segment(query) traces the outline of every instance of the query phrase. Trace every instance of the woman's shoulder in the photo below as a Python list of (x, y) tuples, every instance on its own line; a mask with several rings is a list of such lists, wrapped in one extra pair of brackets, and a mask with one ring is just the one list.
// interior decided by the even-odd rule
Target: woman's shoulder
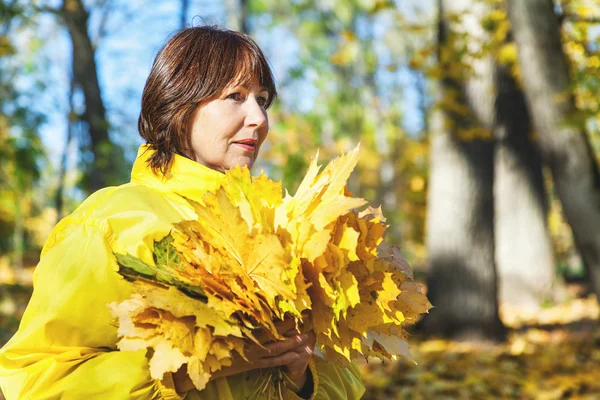
[(163, 205), (167, 202), (165, 195), (147, 186), (131, 183), (123, 184), (123, 185), (101, 189), (92, 194), (87, 198), (69, 215), (61, 221), (69, 224), (78, 223), (93, 225), (101, 225), (111, 218), (116, 217), (124, 213), (147, 212), (155, 212), (159, 205)]
[(74, 212), (62, 219), (55, 227), (50, 235), (43, 252), (45, 252), (64, 236), (74, 234), (80, 229), (85, 229), (89, 227), (97, 228), (99, 233), (105, 236), (112, 243), (120, 240), (124, 233), (138, 232), (139, 239), (155, 230), (163, 232), (165, 226), (180, 219), (181, 212), (174, 207), (173, 201), (168, 199), (169, 195), (146, 186), (133, 183), (129, 183), (120, 186), (104, 188), (92, 194), (79, 205)]

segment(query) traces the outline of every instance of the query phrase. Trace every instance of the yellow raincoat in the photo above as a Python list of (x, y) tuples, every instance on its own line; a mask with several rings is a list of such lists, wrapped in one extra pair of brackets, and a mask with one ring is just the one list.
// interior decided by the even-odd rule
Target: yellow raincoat
[[(132, 171), (131, 182), (122, 186), (106, 188), (93, 194), (71, 215), (65, 218), (55, 227), (42, 251), (41, 260), (35, 271), (33, 295), (23, 317), (18, 331), (0, 352), (0, 385), (7, 400), (20, 399), (86, 399), (118, 400), (123, 399), (246, 399), (256, 386), (257, 371), (211, 381), (203, 392), (191, 391), (182, 397), (175, 391), (171, 374), (166, 374), (163, 380), (155, 380), (150, 377), (146, 352), (121, 352), (117, 350), (117, 327), (107, 308), (107, 303), (125, 300), (132, 294), (130, 284), (117, 273), (118, 268), (113, 252), (134, 254), (148, 263), (153, 263), (152, 254), (153, 243), (168, 234), (174, 222), (196, 217), (182, 196), (198, 200), (207, 191), (215, 190), (221, 184), (224, 175), (183, 157), (176, 156), (169, 179), (165, 179), (154, 174), (145, 163), (152, 151), (142, 145)], [(313, 399), (356, 399), (362, 396), (364, 389), (355, 367), (341, 368), (315, 357), (310, 364), (315, 386)], [(287, 390), (283, 398), (300, 399), (291, 391)]]

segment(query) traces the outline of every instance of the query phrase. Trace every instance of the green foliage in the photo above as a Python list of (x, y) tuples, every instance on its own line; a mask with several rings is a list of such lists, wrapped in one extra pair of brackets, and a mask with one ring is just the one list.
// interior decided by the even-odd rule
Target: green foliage
[(146, 278), (154, 278), (156, 275), (156, 270), (152, 267), (139, 259), (133, 256), (126, 254), (121, 254), (115, 253), (116, 259), (119, 266), (119, 272), (123, 275), (132, 279), (136, 276), (140, 276)]
[(0, 191), (1, 195), (0, 208), (0, 249), (4, 251), (14, 250), (18, 259), (22, 258), (23, 253), (30, 245), (25, 227), (25, 219), (36, 214), (36, 208), (40, 206), (33, 197), (32, 192), (40, 178), (41, 166), (45, 158), (45, 150), (37, 131), (44, 121), (44, 116), (27, 106), (24, 100), (33, 94), (18, 91), (14, 85), (17, 76), (28, 73), (24, 67), (14, 63), (14, 59), (17, 55), (14, 44), (10, 36), (11, 28), (24, 23), (24, 17), (16, 2), (0, 5), (0, 22), (4, 33), (0, 35)]
[(197, 299), (206, 300), (206, 296), (200, 287), (187, 284), (177, 277), (174, 271), (180, 270), (181, 265), (181, 261), (172, 244), (173, 240), (172, 235), (168, 235), (159, 241), (155, 241), (153, 250), (155, 266), (150, 265), (138, 258), (128, 254), (122, 254), (114, 253), (119, 267), (119, 273), (129, 280), (144, 280), (176, 287), (189, 296)]

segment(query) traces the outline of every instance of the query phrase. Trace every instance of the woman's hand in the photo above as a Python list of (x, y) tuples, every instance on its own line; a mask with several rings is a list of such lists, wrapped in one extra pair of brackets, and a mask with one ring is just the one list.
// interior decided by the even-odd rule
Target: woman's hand
[(316, 335), (313, 330), (305, 334), (307, 340), (293, 350), (298, 354), (298, 358), (290, 363), (285, 365), (283, 369), (286, 374), (296, 385), (299, 391), (301, 390), (307, 382), (308, 374), (307, 370), (309, 361), (313, 354), (316, 341)]
[[(313, 354), (315, 342), (315, 336), (313, 332), (301, 334), (295, 330), (293, 321), (287, 320), (276, 324), (277, 329), (287, 338), (266, 343), (262, 347), (255, 343), (246, 344), (245, 352), (248, 362), (238, 354), (234, 352), (232, 365), (215, 372), (209, 380), (213, 380), (234, 375), (257, 369), (265, 368), (282, 367), (287, 376), (301, 389), (307, 380), (307, 369), (308, 361)], [(173, 375), (177, 392), (183, 393), (193, 389), (193, 384), (187, 375), (185, 366)]]
[[(287, 333), (285, 340), (279, 340), (264, 344), (264, 348), (254, 343), (248, 344), (245, 349), (245, 354), (248, 360), (244, 360), (239, 354), (234, 353), (232, 365), (228, 367), (223, 368), (212, 375), (211, 380), (234, 375), (256, 369), (290, 366), (295, 366), (303, 359), (302, 352), (309, 344), (310, 338), (310, 334), (300, 334), (297, 332), (293, 331)], [(297, 367), (292, 368), (295, 372)]]

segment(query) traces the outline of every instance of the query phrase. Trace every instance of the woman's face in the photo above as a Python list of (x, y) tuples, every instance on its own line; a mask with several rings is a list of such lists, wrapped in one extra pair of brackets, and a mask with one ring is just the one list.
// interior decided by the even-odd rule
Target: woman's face
[(268, 99), (269, 93), (257, 84), (253, 84), (250, 88), (240, 85), (229, 87), (217, 98), (197, 108), (194, 112), (190, 121), (191, 142), (192, 150), (191, 158), (208, 167), (223, 172), (238, 165), (251, 168), (257, 158), (260, 147), (268, 133), (268, 118), (265, 106)]

